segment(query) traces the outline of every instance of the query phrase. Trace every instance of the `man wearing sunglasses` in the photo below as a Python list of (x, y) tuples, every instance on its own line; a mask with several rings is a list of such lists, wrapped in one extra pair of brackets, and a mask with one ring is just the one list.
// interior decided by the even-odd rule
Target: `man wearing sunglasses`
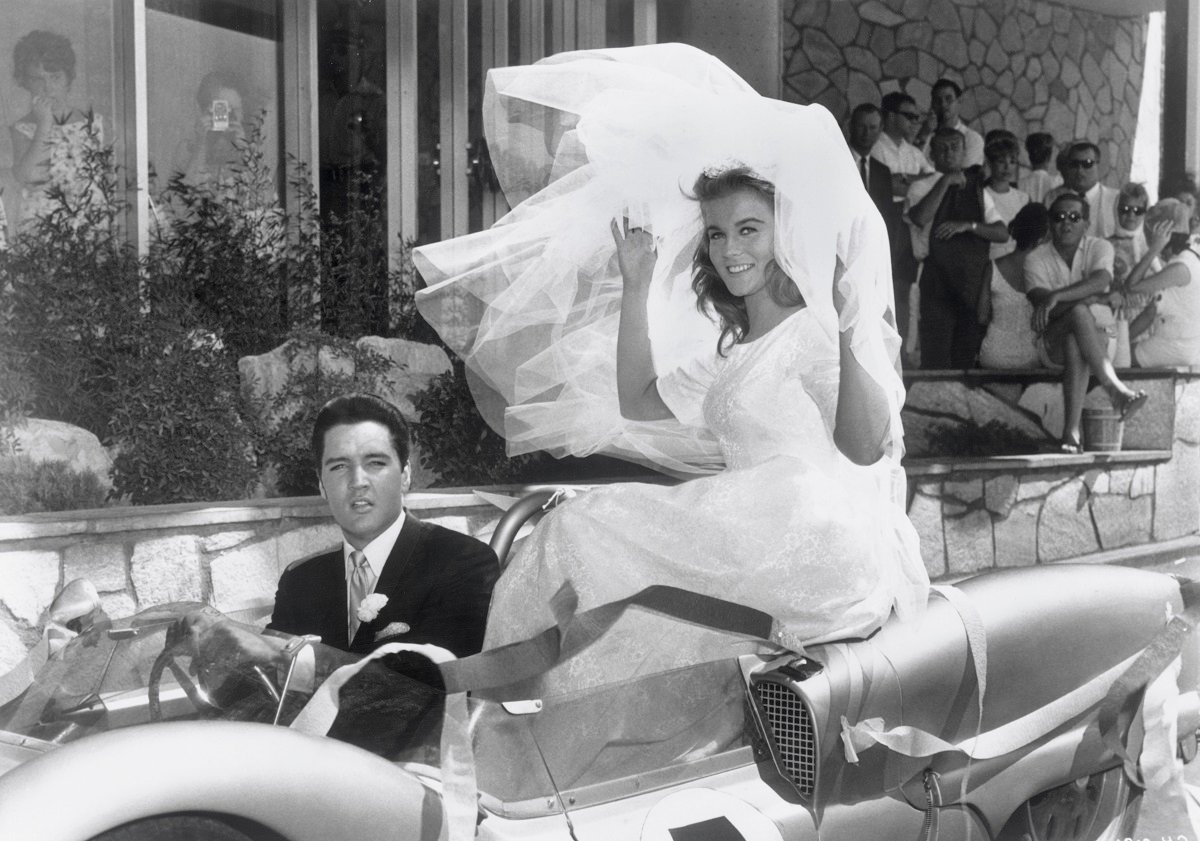
[(1072, 454), (1081, 452), (1081, 419), (1090, 374), (1095, 376), (1107, 393), (1114, 407), (1125, 420), (1146, 403), (1146, 393), (1132, 391), (1117, 376), (1108, 354), (1109, 341), (1115, 339), (1115, 320), (1108, 306), (1095, 301), (1108, 292), (1112, 279), (1114, 249), (1109, 241), (1088, 234), (1089, 205), (1080, 195), (1062, 192), (1050, 205), (1050, 241), (1034, 249), (1025, 259), (1025, 275), (1029, 299), (1034, 304), (1033, 327), (1039, 338), (1038, 355), (1048, 367), (1063, 367), (1064, 417), (1061, 451)]
[[(892, 196), (897, 217), (903, 219), (903, 209), (909, 186), (915, 182), (936, 173), (925, 154), (913, 142), (920, 127), (922, 118), (914, 99), (906, 93), (896, 91), (883, 96), (881, 104), (883, 119), (882, 129), (870, 155), (886, 165), (892, 173)], [(914, 255), (908, 223), (899, 225), (900, 236), (892, 240), (892, 258), (894, 293), (898, 328), (906, 348), (909, 344), (910, 294), (917, 277), (918, 261)]]
[(1101, 155), (1097, 145), (1088, 141), (1077, 141), (1067, 148), (1060, 161), (1064, 185), (1057, 193), (1070, 192), (1083, 197), (1091, 209), (1087, 235), (1106, 238), (1113, 236), (1117, 228), (1116, 213), (1118, 190), (1100, 182)]
[(916, 179), (935, 173), (925, 154), (913, 143), (923, 118), (913, 98), (902, 92), (892, 92), (882, 97), (881, 106), (883, 117), (882, 131), (871, 153), (873, 157), (888, 166), (893, 176), (893, 197), (898, 202), (903, 202), (909, 185)]

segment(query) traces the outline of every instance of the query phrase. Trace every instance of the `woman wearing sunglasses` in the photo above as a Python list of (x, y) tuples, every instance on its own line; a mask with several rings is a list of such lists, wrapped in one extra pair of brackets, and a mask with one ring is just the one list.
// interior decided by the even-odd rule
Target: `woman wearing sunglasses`
[(1124, 421), (1145, 404), (1147, 393), (1130, 389), (1118, 378), (1108, 355), (1108, 346), (1115, 343), (1115, 321), (1111, 309), (1097, 300), (1108, 293), (1112, 281), (1113, 247), (1107, 240), (1087, 235), (1089, 210), (1087, 201), (1075, 193), (1062, 193), (1050, 205), (1050, 241), (1033, 250), (1026, 259), (1025, 270), (1029, 299), (1034, 304), (1033, 327), (1039, 338), (1039, 354), (1046, 366), (1063, 367), (1064, 415), (1061, 449), (1068, 454), (1081, 452), (1082, 411), (1090, 374), (1098, 379)]
[(1148, 194), (1144, 186), (1138, 183), (1127, 183), (1121, 189), (1116, 202), (1116, 231), (1108, 238), (1114, 247), (1114, 285), (1121, 287), (1130, 271), (1149, 250), (1144, 222), (1149, 204)]
[[(1130, 273), (1126, 285), (1126, 293), (1155, 295), (1155, 300), (1130, 324), (1134, 364), (1143, 367), (1200, 365), (1200, 255), (1196, 244), (1190, 235), (1191, 212), (1183, 202), (1169, 197), (1159, 202), (1146, 215), (1148, 252)], [(1153, 264), (1158, 256), (1166, 263), (1159, 271), (1153, 271)]]

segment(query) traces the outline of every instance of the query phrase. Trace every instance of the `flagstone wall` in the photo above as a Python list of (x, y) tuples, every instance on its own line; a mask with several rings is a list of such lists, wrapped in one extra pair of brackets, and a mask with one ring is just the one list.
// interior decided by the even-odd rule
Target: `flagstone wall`
[(1107, 163), (1105, 180), (1116, 184), (1128, 176), (1142, 84), (1147, 22), (1146, 16), (1120, 18), (1031, 0), (786, 0), (783, 6), (783, 99), (796, 102), (825, 104), (840, 121), (861, 102), (879, 102), (883, 94), (899, 89), (911, 94), (923, 110), (928, 107), (931, 85), (942, 76), (953, 79), (965, 88), (960, 115), (980, 133), (1005, 127), (1021, 138), (1034, 131), (1049, 131), (1058, 142), (1084, 137), (1098, 144)]
[[(931, 578), (947, 580), (990, 568), (1034, 565), (1126, 546), (1141, 546), (1200, 533), (1200, 374), (1175, 374), (1143, 411), (1147, 416), (1130, 434), (1146, 436), (1147, 451), (1075, 456), (1050, 455), (1003, 458), (914, 459), (908, 464), (909, 514), (920, 537), (922, 555)], [(266, 621), (280, 573), (291, 562), (338, 546), (341, 537), (322, 498), (314, 497), (210, 504), (158, 506), (31, 515), (0, 521), (0, 675), (16, 665), (39, 637), (41, 617), (60, 587), (80, 576), (93, 581), (110, 616), (119, 617), (167, 600), (203, 601), (225, 612), (246, 611), (248, 620)], [(500, 510), (470, 491), (409, 493), (405, 505), (423, 519), (487, 540), (500, 517)], [(911, 387), (914, 398), (905, 423), (917, 426), (917, 410), (943, 421), (956, 412), (977, 423), (991, 416), (986, 394), (963, 397), (963, 383), (946, 382), (932, 389)], [(500, 495), (520, 495), (519, 488), (488, 488)], [(1155, 402), (1167, 421), (1153, 419)]]

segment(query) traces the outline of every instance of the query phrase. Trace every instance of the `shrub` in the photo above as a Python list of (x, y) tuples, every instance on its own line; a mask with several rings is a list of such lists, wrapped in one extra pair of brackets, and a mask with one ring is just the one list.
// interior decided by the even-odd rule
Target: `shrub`
[(76, 471), (65, 461), (50, 461), (36, 462), (25, 456), (0, 457), (0, 515), (12, 516), (32, 513), (97, 508), (105, 504), (107, 491), (99, 476), (89, 471)]
[(505, 441), (484, 422), (476, 409), (465, 378), (461, 361), (455, 358), (454, 368), (432, 380), (429, 386), (413, 397), (420, 419), (414, 430), (414, 437), (421, 447), (421, 465), (434, 471), (449, 485), (494, 484), (523, 481), (550, 458), (544, 454), (528, 454), (509, 458), (506, 453)]
[(236, 362), (213, 335), (197, 330), (187, 331), (159, 323), (154, 335), (131, 356), (113, 377), (114, 404), (110, 425), (119, 452), (114, 460), (113, 479), (115, 490), (137, 504), (242, 499), (253, 495), (258, 472), (253, 455), (253, 427), (243, 418)]
[(0, 355), (19, 360), (20, 374), (0, 381), (14, 383), (2, 396), (6, 415), (33, 414), (82, 426), (119, 450), (113, 476), (117, 492), (141, 504), (243, 497), (253, 477), (252, 444), (240, 415), (235, 359), (204, 328), (203, 309), (176, 273), (179, 262), (160, 252), (143, 261), (119, 236), (117, 222), (124, 210), (109, 149), (87, 151), (83, 168), (94, 187), (82, 212), (64, 195), (55, 196), (57, 208), (25, 229), (3, 261), (10, 305), (0, 329)]
[[(174, 179), (157, 199), (165, 219), (156, 232), (149, 255), (140, 258), (122, 238), (120, 223), (126, 210), (111, 149), (86, 149), (81, 174), (89, 188), (51, 196), (58, 207), (26, 228), (0, 260), (0, 454), (13, 450), (12, 428), (28, 415), (60, 420), (86, 428), (118, 452), (113, 473), (116, 492), (140, 504), (238, 498), (252, 492), (260, 462), (275, 471), (257, 480), (278, 493), (305, 494), (317, 490), (307, 445), (314, 412), (332, 395), (369, 385), (382, 362), (354, 349), (356, 375), (327, 374), (300, 378), (266, 407), (245, 406), (239, 392), (236, 358), (273, 349), (291, 336), (324, 342), (371, 333), (437, 341), (415, 309), (411, 242), (400, 245), (394, 270), (380, 247), (386, 223), (379, 196), (365, 189), (344, 216), (322, 220), (305, 166), (294, 163), (289, 178), (299, 202), (295, 213), (283, 214), (262, 152), (261, 133), (256, 127), (241, 147), (242, 165), (218, 185)], [(479, 419), (459, 368), (416, 397), (423, 420), (416, 432), (426, 453), (422, 463), (454, 484), (513, 480), (548, 458), (506, 459), (503, 441)], [(326, 334), (293, 334), (294, 326), (320, 323)], [(288, 418), (274, 427), (256, 420), (264, 416)]]

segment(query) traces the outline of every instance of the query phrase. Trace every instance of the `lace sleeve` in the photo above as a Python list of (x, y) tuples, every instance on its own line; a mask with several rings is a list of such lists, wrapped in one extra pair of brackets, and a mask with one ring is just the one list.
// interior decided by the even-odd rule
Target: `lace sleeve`
[(703, 405), (704, 399), (716, 376), (720, 360), (715, 358), (695, 359), (663, 376), (658, 379), (657, 385), (660, 396), (678, 420), (690, 426), (704, 427)]

